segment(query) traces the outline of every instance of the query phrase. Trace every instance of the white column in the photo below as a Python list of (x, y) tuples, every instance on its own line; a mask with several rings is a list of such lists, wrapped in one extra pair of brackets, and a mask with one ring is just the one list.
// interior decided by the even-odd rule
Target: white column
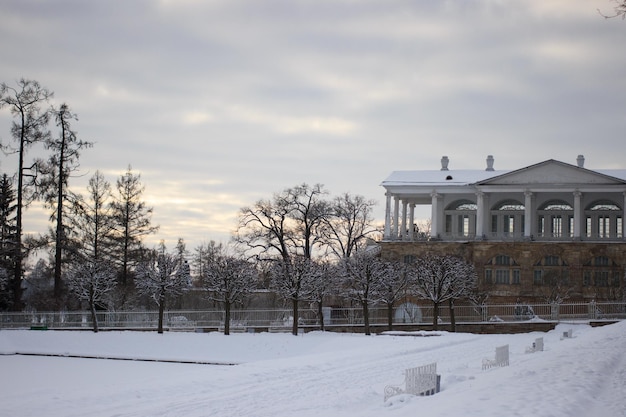
[(385, 220), (384, 239), (390, 239), (391, 231), (391, 199), (392, 195), (389, 191), (385, 193), (386, 198), (385, 215)]
[(399, 198), (398, 196), (394, 196), (394, 218), (392, 234), (392, 239), (395, 239), (394, 240), (398, 238), (399, 221)]
[(415, 222), (414, 213), (416, 204), (414, 203), (410, 203), (409, 208), (409, 240), (413, 241), (415, 237), (415, 233), (414, 235), (415, 229)]
[(441, 218), (440, 211), (440, 196), (437, 192), (433, 190), (431, 194), (432, 200), (431, 223), (431, 233), (430, 231), (431, 238), (436, 239), (440, 231), (440, 216)]
[(580, 239), (581, 235), (582, 218), (581, 201), (582, 194), (579, 190), (575, 190), (573, 194), (574, 196), (574, 226), (573, 235), (574, 239)]
[(485, 209), (484, 198), (484, 194), (481, 190), (476, 192), (477, 202), (476, 225), (476, 239), (482, 240), (485, 233), (484, 231)]
[(524, 238), (530, 238), (532, 234), (532, 228), (534, 221), (534, 217), (533, 212), (534, 214), (533, 199), (533, 194), (530, 190), (526, 190), (524, 194), (525, 196), (525, 205), (524, 218), (525, 216), (524, 225)]
[(401, 231), (400, 236), (402, 240), (406, 240), (407, 234), (407, 204), (408, 204), (406, 200), (402, 200), (402, 212), (401, 227)]
[(624, 197), (623, 207), (622, 214), (622, 239), (625, 239), (626, 241), (626, 192), (623, 193)]

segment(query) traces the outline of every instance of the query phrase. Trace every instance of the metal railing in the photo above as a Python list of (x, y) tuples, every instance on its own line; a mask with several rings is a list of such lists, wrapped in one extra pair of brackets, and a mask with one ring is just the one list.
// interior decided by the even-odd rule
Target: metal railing
[[(551, 321), (578, 320), (626, 320), (626, 302), (592, 302), (590, 303), (489, 305), (467, 306), (455, 306), (454, 313), (456, 323), (501, 322), (510, 322), (541, 319)], [(89, 312), (10, 312), (0, 313), (0, 329), (92, 329), (91, 316)], [(271, 330), (291, 329), (293, 322), (291, 309), (231, 310), (230, 331), (260, 328)], [(164, 325), (171, 330), (214, 329), (224, 329), (224, 312), (220, 310), (171, 310), (164, 313)], [(158, 311), (97, 312), (99, 329), (153, 329), (157, 327), (158, 319)], [(324, 311), (324, 325), (335, 326), (358, 326), (364, 323), (362, 308), (332, 308), (326, 307)], [(433, 304), (422, 303), (418, 305), (411, 304), (411, 314), (402, 314), (401, 307), (394, 308), (393, 324), (428, 324), (433, 322)], [(319, 320), (316, 310), (302, 307), (299, 312), (298, 326), (319, 326)], [(379, 306), (369, 308), (369, 322), (373, 325), (382, 325), (387, 323), (387, 308)], [(438, 322), (445, 323), (450, 322), (450, 312), (447, 305), (440, 305)]]

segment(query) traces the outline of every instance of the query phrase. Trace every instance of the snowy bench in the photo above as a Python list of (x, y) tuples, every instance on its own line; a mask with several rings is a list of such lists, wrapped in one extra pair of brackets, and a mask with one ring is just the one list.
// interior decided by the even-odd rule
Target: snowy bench
[(483, 370), (495, 367), (509, 366), (509, 345), (507, 344), (496, 348), (495, 360), (484, 358), (482, 362), (482, 368)]
[(418, 396), (431, 395), (440, 392), (440, 382), (441, 376), (436, 373), (436, 363), (430, 364), (418, 367), (406, 369), (404, 373), (405, 377), (405, 385), (404, 390), (401, 386), (393, 385), (389, 385), (385, 387), (385, 401), (391, 397), (402, 394), (409, 394)]
[(543, 337), (541, 337), (536, 339), (535, 338), (535, 342), (533, 342), (532, 346), (526, 349), (526, 353), (533, 353), (539, 351), (543, 351), (544, 346), (543, 345)]
[(562, 339), (571, 338), (572, 338), (573, 333), (572, 329), (568, 329), (570, 330), (563, 332), (563, 334)]

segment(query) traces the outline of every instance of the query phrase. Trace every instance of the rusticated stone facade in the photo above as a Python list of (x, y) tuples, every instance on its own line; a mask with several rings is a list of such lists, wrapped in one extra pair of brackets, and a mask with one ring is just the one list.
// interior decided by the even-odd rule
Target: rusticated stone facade
[(540, 242), (532, 241), (500, 242), (478, 241), (454, 242), (429, 241), (413, 242), (382, 241), (381, 246), (381, 255), (384, 259), (408, 262), (425, 255), (451, 255), (460, 256), (475, 266), (478, 278), (478, 290), (488, 295), (488, 303), (533, 303), (561, 299), (571, 301), (598, 301), (623, 300), (625, 296), (626, 250), (626, 242)]

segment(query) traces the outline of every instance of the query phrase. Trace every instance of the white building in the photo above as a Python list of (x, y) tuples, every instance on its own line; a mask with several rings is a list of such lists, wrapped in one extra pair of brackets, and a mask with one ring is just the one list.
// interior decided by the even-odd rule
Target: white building
[[(475, 266), (479, 279), (478, 288), (494, 301), (513, 302), (520, 300), (553, 302), (560, 299), (591, 300), (626, 300), (626, 225), (624, 221), (626, 206), (626, 170), (589, 169), (584, 167), (584, 158), (579, 155), (576, 166), (552, 159), (515, 170), (494, 170), (494, 157), (488, 156), (485, 170), (453, 170), (448, 168), (450, 160), (443, 156), (441, 170), (395, 171), (380, 184), (386, 189), (386, 209), (384, 237), (380, 244), (382, 258), (409, 261), (429, 253), (461, 256)], [(431, 224), (429, 232), (415, 228), (415, 209), (419, 205), (430, 206)]]
[(454, 240), (496, 240), (500, 241), (519, 240), (624, 240), (626, 233), (624, 220), (626, 207), (626, 170), (592, 170), (584, 167), (584, 157), (579, 155), (576, 166), (554, 160), (550, 160), (515, 170), (494, 170), (494, 157), (488, 156), (485, 170), (448, 170), (448, 158), (443, 156), (441, 170), (395, 171), (380, 184), (386, 189), (386, 208), (384, 240), (412, 241), (423, 238), (424, 234), (417, 234), (414, 226), (416, 205), (427, 205), (431, 207), (431, 229), (427, 235), (431, 238), (445, 241)]

